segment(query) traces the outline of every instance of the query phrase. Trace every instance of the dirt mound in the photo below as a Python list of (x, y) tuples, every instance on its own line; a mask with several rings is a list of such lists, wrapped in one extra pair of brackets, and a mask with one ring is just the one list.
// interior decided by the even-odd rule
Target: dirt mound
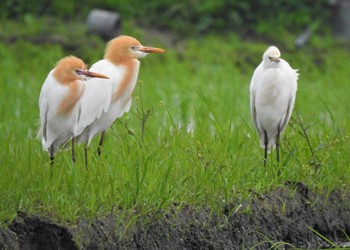
[(326, 194), (315, 194), (302, 184), (296, 185), (278, 189), (268, 194), (253, 197), (242, 204), (233, 204), (224, 208), (224, 215), (220, 217), (203, 208), (199, 209), (188, 206), (179, 209), (175, 207), (172, 211), (162, 214), (158, 214), (156, 218), (145, 218), (149, 223), (140, 223), (134, 226), (125, 237), (119, 238), (121, 226), (116, 224), (116, 217), (112, 215), (97, 219), (90, 223), (82, 220), (76, 225), (65, 226), (40, 216), (18, 213), (18, 217), (5, 229), (0, 229), (0, 249), (146, 249), (238, 249), (247, 248), (266, 249), (281, 244), (285, 247), (311, 248), (334, 247), (333, 243), (340, 247), (349, 246), (350, 224), (350, 195), (337, 191)]
[[(14, 222), (10, 224), (9, 229), (14, 232), (17, 237), (18, 244), (21, 250), (22, 249), (77, 249), (77, 247), (68, 228), (51, 221), (47, 218), (39, 216), (29, 216), (24, 213), (19, 212), (17, 217)], [(13, 241), (8, 241), (11, 243)]]

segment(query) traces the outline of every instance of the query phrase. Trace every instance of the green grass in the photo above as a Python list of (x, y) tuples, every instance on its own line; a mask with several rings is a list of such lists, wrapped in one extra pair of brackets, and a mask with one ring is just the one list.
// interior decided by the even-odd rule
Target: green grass
[[(63, 221), (73, 222), (80, 218), (91, 218), (121, 211), (132, 216), (130, 224), (141, 215), (169, 209), (173, 204), (189, 204), (193, 206), (205, 206), (217, 211), (225, 204), (248, 198), (252, 192), (262, 193), (282, 185), (288, 180), (303, 182), (314, 190), (327, 191), (340, 188), (349, 191), (350, 176), (348, 151), (350, 147), (350, 103), (347, 98), (350, 92), (348, 63), (349, 51), (328, 37), (323, 44), (321, 38), (314, 37), (309, 46), (302, 50), (292, 49), (293, 35), (288, 35), (275, 43), (282, 51), (282, 56), (295, 68), (299, 68), (300, 77), (296, 104), (302, 123), (293, 112), (293, 120), (282, 138), (282, 159), (281, 176), (277, 176), (277, 168), (274, 151), (269, 160), (267, 169), (263, 167), (263, 151), (258, 145), (258, 138), (251, 121), (249, 107), (249, 83), (254, 69), (260, 62), (262, 54), (269, 44), (261, 42), (242, 41), (232, 33), (224, 37), (207, 36), (200, 39), (183, 41), (177, 48), (165, 45), (155, 38), (150, 44), (165, 48), (167, 53), (160, 55), (151, 55), (142, 60), (139, 78), (140, 82), (135, 92), (131, 112), (115, 123), (107, 134), (107, 140), (100, 158), (96, 154), (97, 139), (93, 141), (90, 150), (90, 165), (87, 170), (84, 166), (82, 147), (78, 147), (77, 164), (72, 165), (69, 151), (60, 151), (51, 170), (47, 153), (42, 151), (40, 142), (36, 137), (39, 116), (38, 99), (42, 83), (57, 60), (68, 54), (59, 44), (33, 44), (25, 40), (0, 43), (0, 65), (1, 71), (0, 90), (0, 154), (0, 223), (5, 224), (13, 219), (19, 210), (31, 213), (41, 213)], [(94, 45), (83, 47), (77, 54), (90, 64), (102, 57), (104, 46), (103, 42), (93, 36)], [(2, 36), (10, 36), (15, 33), (20, 38), (26, 30), (20, 24), (6, 23)], [(129, 26), (124, 33), (135, 35), (146, 44), (144, 33)], [(30, 20), (32, 27), (28, 35), (38, 35), (40, 21)], [(314, 153), (314, 160), (300, 125), (308, 128), (306, 132)], [(50, 26), (59, 31), (64, 38), (63, 26)], [(191, 120), (195, 125), (189, 133), (186, 128)], [(80, 30), (80, 41), (84, 41), (86, 34)]]

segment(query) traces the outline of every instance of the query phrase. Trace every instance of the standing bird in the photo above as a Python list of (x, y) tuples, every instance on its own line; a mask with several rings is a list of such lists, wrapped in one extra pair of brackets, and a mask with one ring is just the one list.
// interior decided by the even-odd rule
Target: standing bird
[(51, 164), (53, 164), (55, 155), (61, 145), (65, 143), (72, 137), (72, 159), (75, 163), (74, 140), (75, 133), (81, 110), (80, 103), (81, 97), (84, 91), (84, 84), (83, 80), (90, 77), (107, 78), (106, 76), (86, 70), (86, 66), (82, 60), (73, 56), (69, 56), (58, 61), (54, 69), (50, 71), (42, 87), (39, 100), (40, 118), (41, 126), (38, 134), (42, 140), (43, 149), (49, 153)]
[(78, 136), (76, 140), (80, 143), (85, 143), (85, 162), (87, 166), (87, 148), (93, 137), (102, 132), (97, 154), (100, 154), (106, 131), (113, 123), (117, 119), (130, 110), (132, 99), (131, 99), (137, 80), (140, 62), (138, 59), (146, 56), (150, 53), (163, 53), (165, 50), (157, 48), (142, 46), (140, 42), (134, 38), (129, 36), (118, 36), (110, 41), (107, 45), (105, 52), (104, 59), (97, 62), (91, 67), (91, 70), (108, 76), (110, 80), (102, 82), (100, 79), (92, 79), (86, 82), (86, 89), (82, 97), (82, 112), (77, 131)]
[(278, 48), (274, 46), (270, 46), (263, 55), (262, 61), (255, 70), (250, 83), (250, 103), (251, 115), (260, 138), (260, 146), (265, 149), (264, 160), (264, 166), (266, 166), (267, 154), (276, 147), (277, 155), (277, 161), (279, 164), (279, 145), (280, 137), (288, 123), (294, 106), (297, 88), (298, 75), (297, 70), (292, 69), (286, 61), (280, 58), (280, 52)]

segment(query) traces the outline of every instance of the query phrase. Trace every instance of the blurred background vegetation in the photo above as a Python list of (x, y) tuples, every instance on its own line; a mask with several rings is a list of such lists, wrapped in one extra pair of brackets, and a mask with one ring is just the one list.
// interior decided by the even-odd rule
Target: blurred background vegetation
[(0, 19), (15, 19), (19, 20), (33, 16), (53, 16), (72, 19), (77, 19), (85, 18), (92, 8), (97, 8), (120, 12), (123, 19), (133, 20), (142, 27), (150, 27), (162, 30), (171, 31), (183, 36), (184, 35), (215, 33), (224, 33), (228, 31), (234, 31), (243, 34), (252, 33), (273, 35), (278, 31), (283, 29), (292, 32), (301, 32), (304, 28), (317, 20), (323, 24), (329, 24), (330, 18), (330, 7), (327, 0), (305, 0), (301, 1), (287, 0), (251, 0), (247, 1), (235, 0), (223, 0), (219, 1), (207, 0), (189, 0), (183, 1), (161, 0), (143, 1), (145, 0), (106, 0), (102, 1), (98, 0), (87, 0), (83, 2), (78, 1), (46, 0), (36, 0), (34, 5), (32, 1), (22, 0), (2, 0), (0, 4)]

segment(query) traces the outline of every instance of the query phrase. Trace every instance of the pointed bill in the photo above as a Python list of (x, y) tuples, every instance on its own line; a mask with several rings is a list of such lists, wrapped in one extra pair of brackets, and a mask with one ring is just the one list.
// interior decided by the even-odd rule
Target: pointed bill
[(90, 71), (86, 70), (81, 70), (80, 69), (79, 74), (82, 75), (93, 78), (93, 77), (96, 78), (100, 78), (109, 79), (109, 77), (105, 76), (105, 75)]
[(164, 53), (165, 51), (164, 49), (152, 47), (145, 47), (143, 46), (139, 48), (139, 51), (141, 51), (145, 53)]
[(270, 61), (272, 61), (278, 63), (280, 62), (280, 58), (276, 57), (269, 57)]

